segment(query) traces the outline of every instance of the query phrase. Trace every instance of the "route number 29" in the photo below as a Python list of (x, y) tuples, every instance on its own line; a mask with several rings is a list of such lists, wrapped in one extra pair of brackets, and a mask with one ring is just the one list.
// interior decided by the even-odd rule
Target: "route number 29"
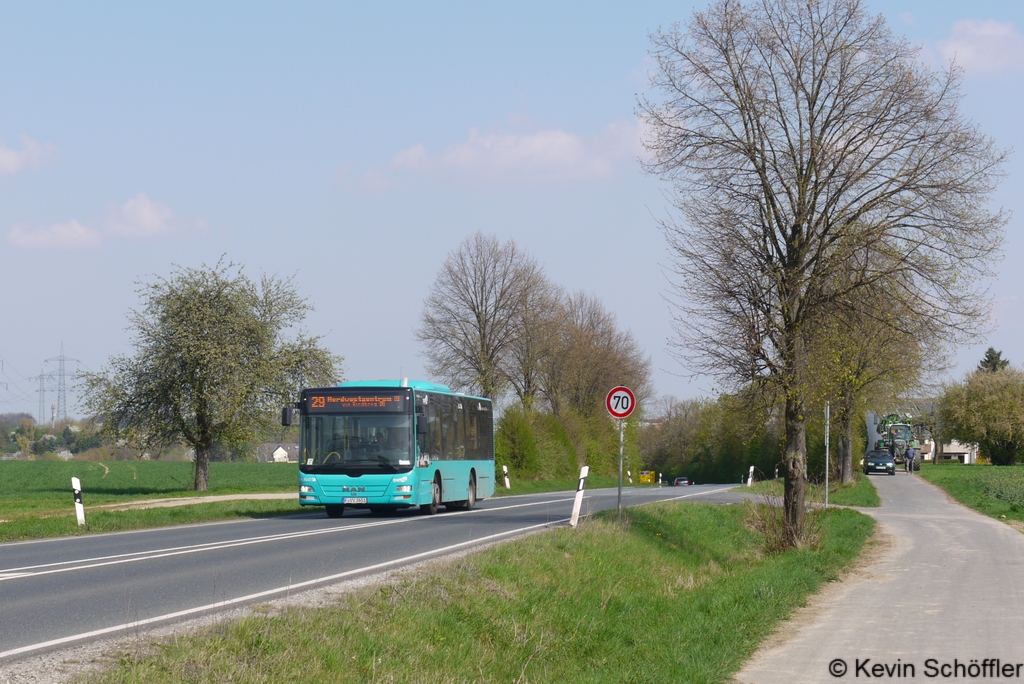
[(315, 409), (318, 408), (325, 408), (325, 396), (312, 396), (311, 399), (312, 399), (311, 408)]

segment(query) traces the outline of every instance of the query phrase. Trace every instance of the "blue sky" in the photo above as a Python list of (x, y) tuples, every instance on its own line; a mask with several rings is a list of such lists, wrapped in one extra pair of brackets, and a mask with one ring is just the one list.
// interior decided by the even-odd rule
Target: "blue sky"
[[(0, 412), (38, 410), (37, 373), (55, 371), (61, 343), (73, 366), (98, 371), (111, 355), (131, 351), (126, 312), (137, 304), (136, 282), (171, 273), (173, 265), (215, 264), (223, 253), (256, 277), (261, 271), (293, 276), (314, 308), (305, 325), (344, 359), (347, 378), (424, 377), (423, 356), (413, 334), (428, 289), (446, 254), (477, 229), (514, 240), (538, 259), (554, 283), (596, 294), (651, 355), (657, 392), (682, 397), (714, 394), (714, 385), (688, 375), (666, 352), (671, 313), (663, 297), (668, 256), (656, 219), (668, 216), (665, 183), (640, 172), (636, 96), (647, 91), (649, 32), (685, 19), (707, 2), (639, 3), (418, 3), (110, 3), (0, 2), (0, 313)], [(966, 70), (963, 110), (1004, 148), (1024, 149), (1019, 121), (1024, 110), (1024, 2), (868, 1), (869, 11), (884, 14), (894, 31), (923, 46), (922, 58), (940, 66), (954, 53)], [(953, 378), (972, 367), (991, 343), (1016, 364), (1024, 364), (1024, 246), (1014, 217), (1007, 229), (1006, 256), (992, 285), (995, 332), (961, 352)], [(1014, 154), (995, 202), (1022, 217), (1020, 160)]]

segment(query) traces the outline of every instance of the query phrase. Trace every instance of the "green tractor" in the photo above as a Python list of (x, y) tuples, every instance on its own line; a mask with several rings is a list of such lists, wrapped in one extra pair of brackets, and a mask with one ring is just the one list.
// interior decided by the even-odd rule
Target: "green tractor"
[[(920, 455), (920, 441), (916, 438), (911, 419), (895, 413), (887, 415), (879, 421), (876, 430), (878, 434), (882, 436), (875, 444), (875, 449), (887, 450), (892, 454), (895, 462), (902, 465), (905, 461), (905, 455), (908, 448), (913, 446)], [(916, 458), (914, 465), (914, 470), (919, 470), (922, 458)]]

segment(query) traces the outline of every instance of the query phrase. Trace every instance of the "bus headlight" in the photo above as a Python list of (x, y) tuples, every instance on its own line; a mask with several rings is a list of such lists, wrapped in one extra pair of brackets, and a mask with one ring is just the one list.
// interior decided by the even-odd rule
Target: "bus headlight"
[(310, 486), (306, 485), (301, 485), (299, 489), (300, 493), (312, 493), (314, 492), (314, 488)]
[(400, 485), (395, 488), (395, 493), (412, 493), (412, 485)]

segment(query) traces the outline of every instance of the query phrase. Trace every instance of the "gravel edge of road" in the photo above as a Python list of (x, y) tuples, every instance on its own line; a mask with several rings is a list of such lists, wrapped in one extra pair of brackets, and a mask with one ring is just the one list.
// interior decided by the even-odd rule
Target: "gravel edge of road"
[(54, 650), (0, 664), (0, 684), (69, 684), (86, 674), (98, 672), (110, 668), (126, 655), (133, 657), (143, 657), (154, 650), (158, 644), (179, 636), (253, 615), (274, 615), (292, 608), (318, 608), (336, 603), (339, 597), (366, 587), (383, 585), (390, 581), (430, 570), (433, 565), (470, 555), (505, 542), (543, 532), (547, 527), (503, 540), (493, 541), (479, 546), (432, 558), (399, 568), (310, 589), (281, 598), (217, 612), (192, 619), (140, 630)]

